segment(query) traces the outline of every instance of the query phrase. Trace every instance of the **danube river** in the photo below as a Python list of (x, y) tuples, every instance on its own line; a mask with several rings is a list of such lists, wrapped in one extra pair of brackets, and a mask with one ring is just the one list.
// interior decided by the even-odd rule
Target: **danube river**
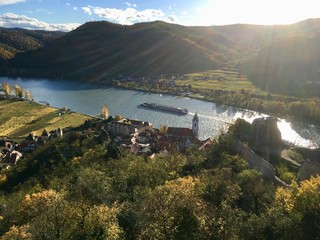
[[(59, 81), (24, 79), (12, 79), (4, 77), (0, 77), (0, 83), (6, 82), (13, 85), (17, 84), (27, 91), (29, 89), (35, 101), (44, 101), (50, 103), (50, 105), (58, 108), (65, 107), (69, 108), (74, 111), (83, 113), (95, 116), (99, 113), (103, 104), (107, 105), (112, 116), (119, 114), (129, 118), (152, 122), (157, 129), (161, 125), (180, 127), (191, 127), (191, 123), (194, 113), (199, 114), (199, 138), (204, 139), (211, 137), (216, 137), (238, 118), (242, 118), (250, 122), (257, 117), (267, 116), (253, 111), (218, 105), (210, 102), (163, 94), (155, 94), (138, 91), (104, 87), (97, 85), (86, 83), (80, 83), (69, 81)], [(280, 119), (278, 125), (283, 139), (300, 146), (313, 147), (319, 147), (320, 143), (320, 129), (312, 125), (294, 122), (290, 123)], [(142, 102), (151, 102), (178, 107), (189, 109), (189, 114), (182, 116), (138, 107)]]

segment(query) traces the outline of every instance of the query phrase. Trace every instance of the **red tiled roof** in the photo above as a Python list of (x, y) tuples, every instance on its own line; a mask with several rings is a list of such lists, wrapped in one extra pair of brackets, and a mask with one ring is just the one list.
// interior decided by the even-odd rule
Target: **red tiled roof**
[(194, 135), (191, 129), (187, 128), (170, 127), (168, 127), (167, 134), (170, 135), (184, 137), (193, 137)]

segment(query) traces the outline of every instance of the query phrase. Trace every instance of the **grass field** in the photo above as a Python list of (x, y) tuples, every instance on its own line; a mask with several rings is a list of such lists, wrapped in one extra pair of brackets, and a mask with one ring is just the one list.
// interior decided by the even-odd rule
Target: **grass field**
[(0, 100), (0, 136), (3, 137), (15, 138), (24, 137), (31, 132), (35, 132), (36, 134), (40, 135), (44, 128), (49, 131), (59, 128), (63, 128), (71, 126), (75, 127), (83, 124), (85, 120), (91, 117), (77, 113), (71, 113), (59, 115), (59, 109), (43, 106), (39, 104), (30, 102), (19, 101), (9, 100)]
[(185, 77), (187, 78), (183, 80), (178, 80), (175, 82), (179, 85), (191, 85), (195, 89), (217, 90), (234, 91), (242, 91), (240, 90), (250, 91), (253, 93), (261, 95), (265, 95), (266, 93), (257, 88), (243, 75), (233, 70), (211, 70), (206, 72), (186, 74)]

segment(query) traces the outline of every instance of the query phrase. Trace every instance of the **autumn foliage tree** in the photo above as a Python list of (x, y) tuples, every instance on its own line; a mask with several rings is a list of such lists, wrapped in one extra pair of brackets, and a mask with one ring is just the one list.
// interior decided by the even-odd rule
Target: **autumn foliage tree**
[(0, 239), (48, 239), (107, 239), (116, 240), (121, 238), (122, 230), (118, 225), (117, 215), (119, 211), (119, 207), (115, 205), (109, 207), (105, 205), (97, 205), (91, 206), (84, 203), (73, 203), (68, 202), (64, 194), (50, 189), (41, 192), (25, 195), (20, 208), (16, 223), (22, 224), (19, 226), (12, 226)]
[(159, 130), (160, 132), (161, 133), (166, 134), (167, 133), (168, 127), (167, 125), (161, 125)]
[(197, 184), (197, 179), (190, 177), (177, 179), (179, 180), (166, 182), (165, 186), (159, 186), (146, 198), (141, 206), (140, 215), (141, 230), (139, 238), (142, 239), (177, 239), (177, 237), (187, 234), (189, 239), (197, 239), (200, 229), (201, 213), (204, 209), (204, 204), (200, 197), (196, 195), (195, 189)]
[(6, 83), (4, 83), (2, 84), (2, 88), (3, 92), (7, 95), (6, 96), (10, 95), (11, 91), (11, 87), (10, 84)]
[(101, 118), (106, 119), (109, 117), (109, 110), (106, 104), (103, 104), (100, 115)]
[[(301, 182), (300, 185), (295, 182), (293, 182), (289, 188), (285, 188), (281, 187), (277, 189), (275, 196), (275, 206), (279, 208), (286, 214), (297, 214), (301, 217), (300, 221), (301, 221), (302, 236), (304, 236), (304, 239), (320, 239), (320, 176), (315, 177), (311, 177), (311, 179), (307, 180)], [(306, 237), (310, 235), (310, 238)]]
[(32, 96), (29, 90), (25, 91), (25, 98), (29, 100), (33, 99), (32, 98)]
[(23, 96), (24, 91), (20, 86), (16, 84), (14, 87), (15, 95), (20, 98), (24, 97)]
[(11, 227), (8, 232), (5, 233), (0, 239), (3, 240), (27, 240), (32, 239), (32, 235), (29, 231), (29, 225), (15, 226), (15, 225)]
[[(271, 182), (265, 181), (259, 172), (249, 168), (245, 160), (229, 151), (228, 140), (221, 139), (202, 152), (195, 148), (191, 148), (185, 153), (157, 154), (151, 158), (132, 154), (126, 149), (109, 140), (100, 141), (99, 126), (95, 126), (96, 121), (100, 125), (101, 119), (95, 119), (86, 123), (86, 127), (66, 133), (63, 138), (53, 140), (28, 155), (16, 166), (0, 172), (0, 240), (15, 239), (139, 239), (249, 239), (300, 239), (319, 239), (320, 213), (320, 177), (297, 183), (293, 183), (288, 187), (277, 187)], [(117, 153), (121, 149), (121, 158)]]

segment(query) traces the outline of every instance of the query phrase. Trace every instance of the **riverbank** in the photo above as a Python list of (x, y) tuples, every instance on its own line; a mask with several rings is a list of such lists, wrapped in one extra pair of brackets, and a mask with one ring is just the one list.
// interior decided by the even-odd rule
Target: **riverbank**
[[(74, 111), (84, 113), (95, 117), (101, 110), (101, 106), (104, 104), (108, 105), (110, 115), (120, 114), (131, 119), (138, 119), (150, 122), (158, 128), (162, 125), (178, 127), (191, 127), (192, 116), (197, 113), (200, 118), (199, 138), (204, 140), (210, 137), (217, 137), (222, 131), (226, 129), (226, 123), (232, 123), (238, 118), (245, 119), (251, 123), (254, 118), (266, 116), (264, 114), (244, 109), (217, 104), (207, 101), (197, 100), (181, 93), (170, 94), (172, 92), (167, 92), (152, 94), (147, 89), (131, 90), (124, 88), (114, 88), (106, 85), (106, 82), (98, 84), (70, 81), (53, 81), (45, 79), (16, 79), (0, 78), (1, 83), (17, 84), (30, 92), (36, 101), (44, 101), (50, 103), (50, 105), (61, 109), (66, 107)], [(293, 121), (291, 122), (280, 120), (278, 124), (283, 136), (283, 139), (300, 146), (310, 146), (314, 140), (319, 144), (320, 129), (311, 125)], [(166, 114), (137, 107), (144, 102), (151, 102), (183, 108), (187, 108), (190, 114), (183, 116), (179, 116), (172, 114)]]
[[(179, 85), (171, 83), (171, 85), (160, 85), (153, 81), (151, 81), (147, 84), (140, 84), (134, 81), (124, 82), (115, 81), (115, 82), (105, 84), (109, 86), (126, 89), (146, 92), (151, 93), (168, 94), (176, 96), (187, 97), (195, 99), (202, 100), (228, 106), (255, 111), (261, 113), (270, 115), (290, 121), (294, 120), (316, 125), (319, 126), (320, 118), (320, 98), (315, 98), (305, 99), (294, 97), (275, 95), (264, 92), (242, 89), (238, 91), (217, 89), (218, 90), (195, 88), (189, 85)], [(160, 86), (166, 86), (164, 87), (158, 87)]]
[[(101, 88), (106, 87), (112, 87), (140, 91), (149, 93), (166, 94), (183, 97), (188, 97), (193, 99), (202, 100), (222, 105), (235, 107), (241, 109), (246, 109), (284, 119), (288, 121), (298, 121), (319, 126), (320, 120), (320, 98), (301, 98), (290, 96), (272, 94), (261, 90), (256, 87), (244, 76), (237, 74), (233, 71), (219, 70), (202, 73), (198, 73), (183, 75), (159, 77), (147, 77), (137, 78), (123, 77), (118, 80), (107, 79), (102, 82), (90, 82)], [(55, 81), (64, 82), (67, 80), (56, 80)], [(81, 83), (89, 83), (86, 81), (81, 81)]]
[(84, 114), (73, 112), (62, 113), (61, 109), (47, 106), (34, 102), (18, 100), (6, 100), (0, 99), (0, 132), (1, 138), (13, 138), (17, 139), (26, 137), (30, 132), (33, 132), (40, 136), (42, 132), (45, 128), (48, 131), (54, 130), (58, 128), (75, 127), (79, 126), (84, 123), (85, 120), (93, 118), (92, 117)]

